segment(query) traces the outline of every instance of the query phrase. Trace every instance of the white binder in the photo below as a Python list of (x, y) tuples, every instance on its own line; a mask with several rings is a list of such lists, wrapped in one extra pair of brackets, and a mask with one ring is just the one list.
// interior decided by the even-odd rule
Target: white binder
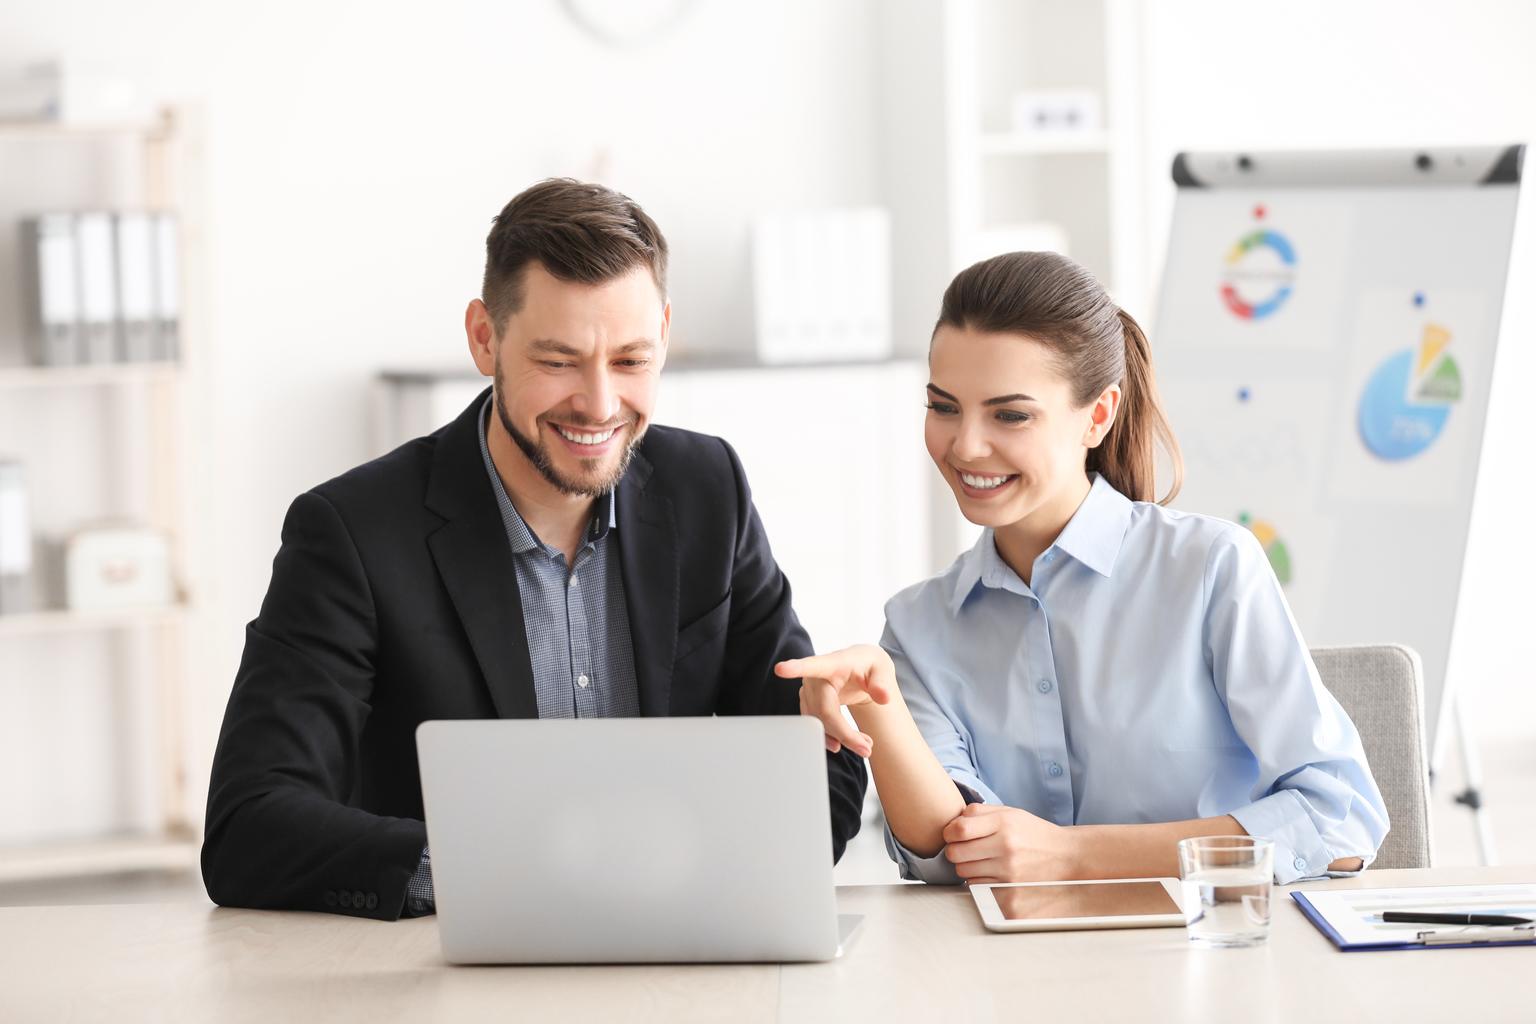
[(75, 220), (80, 285), (81, 361), (89, 363), (104, 363), (116, 361), (118, 357), (118, 314), (112, 214), (102, 212), (80, 213)]
[(23, 469), (21, 463), (0, 461), (0, 615), (28, 610), (30, 606), (30, 576), (32, 568), (32, 542)]
[(150, 361), (159, 357), (159, 322), (156, 283), (156, 251), (152, 216), (144, 212), (119, 213), (116, 220), (116, 259), (118, 306), (121, 322), (121, 359), (132, 362)]
[(162, 212), (154, 215), (155, 279), (158, 320), (158, 342), (156, 358), (171, 361), (178, 359), (180, 352), (179, 335), (180, 273), (178, 223), (174, 213)]
[(31, 272), (29, 309), (31, 323), (28, 336), (31, 361), (43, 365), (63, 365), (77, 363), (79, 351), (79, 296), (74, 219), (71, 214), (46, 214), (24, 223), (25, 264)]

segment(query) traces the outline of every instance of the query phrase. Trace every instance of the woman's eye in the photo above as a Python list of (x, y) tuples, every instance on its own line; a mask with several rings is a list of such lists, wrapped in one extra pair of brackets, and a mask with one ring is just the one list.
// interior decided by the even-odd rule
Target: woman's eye
[(928, 409), (940, 415), (952, 415), (957, 411), (954, 405), (947, 403), (930, 401), (924, 406)]
[(1029, 414), (1013, 411), (1004, 410), (997, 413), (997, 419), (1001, 422), (1007, 424), (1017, 424), (1025, 422), (1031, 418)]

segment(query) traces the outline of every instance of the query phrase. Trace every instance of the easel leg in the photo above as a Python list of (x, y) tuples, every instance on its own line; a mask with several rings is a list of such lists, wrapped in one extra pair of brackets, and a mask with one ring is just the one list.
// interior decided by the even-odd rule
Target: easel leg
[(1452, 695), (1451, 712), (1456, 718), (1457, 737), (1463, 764), (1465, 789), (1454, 797), (1455, 802), (1469, 808), (1472, 813), (1477, 834), (1481, 865), (1492, 866), (1498, 862), (1489, 817), (1484, 805), (1481, 789), (1482, 780), (1480, 762), (1468, 728), (1467, 717), (1464, 713), (1460, 696), (1458, 691)]

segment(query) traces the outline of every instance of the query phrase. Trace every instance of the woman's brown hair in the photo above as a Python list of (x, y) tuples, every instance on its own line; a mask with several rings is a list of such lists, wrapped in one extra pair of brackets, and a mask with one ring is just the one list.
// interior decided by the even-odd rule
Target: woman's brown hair
[[(1132, 500), (1171, 502), (1182, 486), (1183, 468), (1179, 447), (1158, 400), (1148, 340), (1135, 319), (1115, 304), (1095, 277), (1072, 260), (1052, 252), (1012, 252), (977, 263), (959, 273), (945, 291), (935, 333), (939, 327), (1024, 335), (1049, 347), (1061, 374), (1071, 383), (1074, 402), (1080, 407), (1093, 401), (1110, 385), (1118, 384), (1123, 392), (1116, 420), (1098, 446), (1088, 451), (1086, 466)], [(1160, 500), (1154, 494), (1158, 445), (1166, 452), (1172, 468), (1172, 487)]]

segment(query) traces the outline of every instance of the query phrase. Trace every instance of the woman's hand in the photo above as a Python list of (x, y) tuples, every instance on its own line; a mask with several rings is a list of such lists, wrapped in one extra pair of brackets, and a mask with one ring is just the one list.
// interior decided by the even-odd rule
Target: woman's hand
[(987, 804), (970, 804), (943, 829), (946, 856), (955, 866), (957, 874), (968, 883), (987, 883), (1062, 880), (1077, 877), (1079, 854), (1073, 828), (1060, 826), (1018, 808)]
[(841, 711), (842, 706), (855, 706), (871, 703), (886, 705), (897, 692), (893, 663), (887, 653), (877, 645), (858, 645), (827, 654), (779, 662), (774, 673), (782, 679), (801, 679), (800, 708), (802, 714), (817, 717), (823, 723), (827, 750), (837, 753), (844, 745), (863, 757), (871, 756), (873, 738), (853, 727)]

